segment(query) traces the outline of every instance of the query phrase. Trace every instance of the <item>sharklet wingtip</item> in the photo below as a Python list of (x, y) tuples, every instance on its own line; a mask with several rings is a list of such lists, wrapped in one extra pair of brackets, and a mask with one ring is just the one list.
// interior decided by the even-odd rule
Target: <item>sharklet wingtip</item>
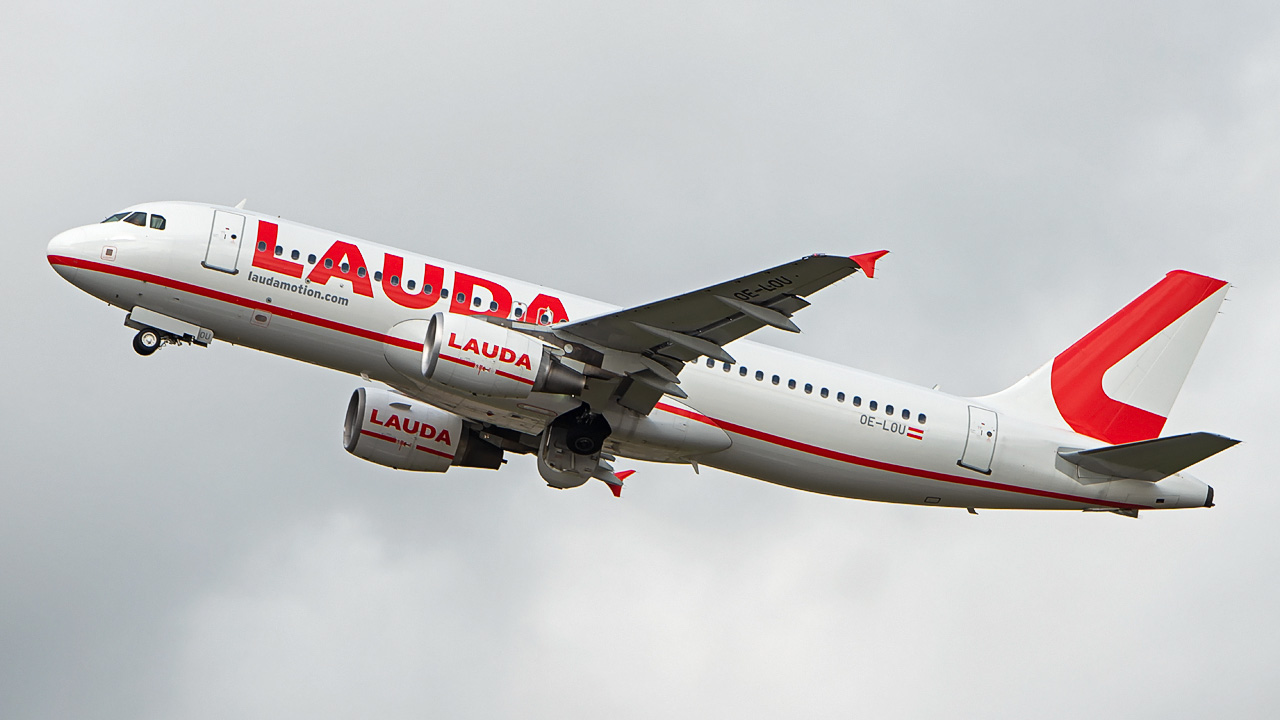
[(878, 260), (889, 253), (888, 249), (849, 256), (849, 259), (856, 263), (868, 278), (874, 278), (875, 270), (875, 265)]

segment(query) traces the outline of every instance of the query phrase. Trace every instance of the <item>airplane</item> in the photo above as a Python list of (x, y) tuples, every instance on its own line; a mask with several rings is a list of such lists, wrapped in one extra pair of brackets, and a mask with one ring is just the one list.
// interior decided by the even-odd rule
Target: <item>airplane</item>
[(618, 496), (631, 470), (616, 471), (614, 463), (635, 461), (706, 466), (813, 493), (883, 502), (965, 508), (1107, 511), (1135, 518), (1141, 510), (1214, 506), (1214, 489), (1183, 471), (1239, 441), (1203, 431), (1161, 438), (1166, 418), (1228, 290), (1227, 282), (1178, 269), (1028, 376), (1001, 392), (977, 398), (952, 395), (742, 339), (762, 327), (798, 333), (793, 317), (817, 291), (858, 272), (871, 279), (885, 250), (848, 256), (817, 254), (645, 305), (621, 308), (545, 287), (247, 210), (236, 206), (162, 201), (131, 206), (97, 223), (60, 232), (48, 245), (48, 259), (56, 273), (86, 292), (125, 311), (136, 352), (147, 357), (162, 347), (228, 342), (338, 370), (370, 383), (354, 390), (344, 416), (342, 443), (349, 454), (392, 469), (432, 473), (459, 467), (499, 469), (508, 455), (533, 454), (540, 477), (551, 487), (565, 490), (599, 478)]

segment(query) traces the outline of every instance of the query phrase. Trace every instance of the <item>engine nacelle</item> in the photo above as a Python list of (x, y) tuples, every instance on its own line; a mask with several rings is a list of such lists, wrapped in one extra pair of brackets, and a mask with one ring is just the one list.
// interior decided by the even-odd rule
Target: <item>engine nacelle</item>
[(345, 417), (343, 439), (345, 449), (358, 457), (381, 465), (398, 469), (423, 472), (443, 472), (453, 465), (497, 469), (502, 463), (502, 450), (478, 437), (474, 432), (466, 428), (460, 416), (387, 390), (372, 388), (358, 388), (352, 395)]
[(542, 392), (573, 395), (581, 394), (585, 386), (585, 376), (563, 365), (540, 340), (534, 337), (465, 315), (437, 313), (431, 319), (427, 329), (422, 356), (421, 376), (449, 387), (484, 396), (511, 398), (525, 398), (533, 392)]

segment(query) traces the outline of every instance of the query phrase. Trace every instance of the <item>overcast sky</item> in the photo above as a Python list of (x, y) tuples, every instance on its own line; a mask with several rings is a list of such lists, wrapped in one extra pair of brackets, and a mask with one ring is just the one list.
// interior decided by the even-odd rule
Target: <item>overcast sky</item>
[[(7, 211), (0, 430), (0, 718), (832, 717), (1274, 717), (1280, 713), (1276, 441), (1280, 195), (1280, 7), (1273, 2), (886, 3), (683, 2), (663, 3), (205, 3), (8, 3), (0, 30), (0, 196)], [(232, 204), (247, 196), (250, 208), (624, 305), (656, 299), (816, 252), (891, 250), (873, 281), (857, 275), (812, 297), (798, 338), (763, 330), (758, 339), (959, 394), (989, 394), (1031, 371), (1175, 267), (1235, 283), (1170, 419), (1167, 433), (1210, 430), (1246, 441), (1194, 470), (1217, 489), (1218, 508), (1148, 513), (1138, 522), (1108, 514), (1005, 512), (891, 506), (808, 494), (706, 469), (639, 464), (620, 502), (599, 482), (569, 492), (546, 489), (529, 458), (516, 458), (501, 472), (398, 473), (350, 457), (340, 446), (342, 415), (357, 378), (224, 344), (136, 356), (122, 315), (61, 280), (44, 260), (49, 237), (140, 201), (178, 199)]]

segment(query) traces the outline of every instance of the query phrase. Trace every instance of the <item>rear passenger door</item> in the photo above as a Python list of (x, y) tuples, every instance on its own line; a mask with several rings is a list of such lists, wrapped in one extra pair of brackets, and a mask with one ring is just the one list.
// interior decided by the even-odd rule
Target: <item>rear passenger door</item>
[(969, 406), (969, 430), (965, 447), (959, 465), (984, 474), (991, 474), (991, 463), (997, 439), (997, 414), (989, 409)]

